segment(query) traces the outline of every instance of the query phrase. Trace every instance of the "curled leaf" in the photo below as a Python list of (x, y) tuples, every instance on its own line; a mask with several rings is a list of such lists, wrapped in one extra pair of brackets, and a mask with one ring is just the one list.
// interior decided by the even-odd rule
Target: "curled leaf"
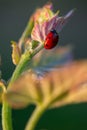
[(31, 35), (32, 39), (39, 42), (43, 44), (45, 41), (47, 34), (53, 29), (54, 29), (59, 33), (66, 24), (73, 14), (75, 10), (73, 9), (67, 13), (64, 17), (59, 17), (58, 13), (60, 12), (58, 10), (57, 13), (53, 13), (50, 9), (50, 11), (46, 10), (46, 14), (51, 11), (52, 13), (52, 15), (48, 15), (46, 16), (45, 14), (45, 20), (42, 14), (42, 18), (40, 15), (39, 18), (41, 20), (36, 21), (32, 30)]
[(3, 95), (6, 91), (4, 84), (1, 80), (0, 83), (0, 104), (3, 100)]
[[(82, 60), (84, 61), (75, 61), (71, 63), (64, 65), (55, 70), (48, 73), (43, 77), (38, 77), (35, 73), (31, 72), (27, 72), (22, 75), (15, 83), (13, 83), (12, 87), (11, 87), (7, 89), (7, 93), (5, 94), (5, 98), (8, 103), (15, 108), (16, 105), (16, 108), (21, 108), (25, 106), (26, 107), (28, 104), (29, 103), (38, 105), (39, 104), (47, 104), (48, 106), (48, 108), (57, 107), (71, 103), (87, 102), (87, 60)], [(26, 101), (30, 101), (31, 102), (28, 102)], [(27, 102), (27, 104), (26, 106), (26, 102)], [(23, 103), (22, 104), (22, 105), (19, 104)]]
[(12, 60), (15, 65), (17, 65), (19, 63), (21, 55), (21, 52), (16, 42), (12, 41), (11, 43), (13, 44), (11, 44), (12, 48)]

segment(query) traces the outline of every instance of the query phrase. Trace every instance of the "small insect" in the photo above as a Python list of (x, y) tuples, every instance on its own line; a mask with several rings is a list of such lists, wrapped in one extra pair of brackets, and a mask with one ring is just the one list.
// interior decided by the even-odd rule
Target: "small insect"
[(59, 40), (59, 36), (57, 32), (56, 33), (56, 29), (55, 31), (54, 29), (50, 31), (47, 35), (45, 41), (44, 48), (46, 49), (50, 49), (54, 48), (57, 44)]

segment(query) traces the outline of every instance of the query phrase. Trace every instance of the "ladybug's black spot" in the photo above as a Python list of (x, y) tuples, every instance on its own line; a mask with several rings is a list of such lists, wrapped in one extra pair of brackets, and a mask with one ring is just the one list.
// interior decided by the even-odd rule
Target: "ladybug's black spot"
[(55, 34), (57, 34), (56, 30), (54, 29), (52, 29), (51, 32)]

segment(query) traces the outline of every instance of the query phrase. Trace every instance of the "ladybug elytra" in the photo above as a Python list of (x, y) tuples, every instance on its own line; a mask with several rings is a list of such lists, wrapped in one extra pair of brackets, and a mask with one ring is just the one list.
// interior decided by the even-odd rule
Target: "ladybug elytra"
[(56, 29), (55, 31), (54, 29), (50, 31), (47, 35), (45, 40), (44, 47), (46, 49), (50, 49), (54, 48), (57, 44), (59, 40), (59, 36), (57, 32), (56, 33)]

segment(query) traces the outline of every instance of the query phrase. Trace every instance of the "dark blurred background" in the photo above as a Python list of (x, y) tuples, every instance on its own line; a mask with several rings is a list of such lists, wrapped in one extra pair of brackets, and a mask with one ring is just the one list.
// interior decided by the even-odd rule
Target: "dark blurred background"
[[(2, 58), (2, 66), (0, 66), (0, 68), (2, 71), (2, 78), (3, 76), (6, 80), (11, 76), (13, 69), (14, 71), (14, 67), (11, 60), (11, 52), (10, 41), (13, 40), (18, 41), (25, 27), (30, 16), (34, 11), (37, 7), (43, 6), (47, 1), (48, 0), (0, 0), (0, 54)], [(71, 44), (73, 47), (73, 51), (75, 59), (80, 59), (87, 58), (87, 0), (51, 0), (53, 3), (55, 12), (58, 8), (60, 11), (60, 15), (64, 15), (70, 10), (74, 8), (76, 8), (77, 9), (74, 15), (71, 19), (70, 21), (64, 28), (60, 34), (60, 40), (59, 45), (64, 45)], [(36, 130), (87, 130), (87, 104), (80, 104), (78, 105), (72, 105), (52, 110), (47, 111), (43, 116), (37, 126)], [(13, 121), (14, 129), (17, 130), (23, 130), (27, 120), (31, 113), (34, 108), (34, 105), (23, 110), (13, 110)]]

